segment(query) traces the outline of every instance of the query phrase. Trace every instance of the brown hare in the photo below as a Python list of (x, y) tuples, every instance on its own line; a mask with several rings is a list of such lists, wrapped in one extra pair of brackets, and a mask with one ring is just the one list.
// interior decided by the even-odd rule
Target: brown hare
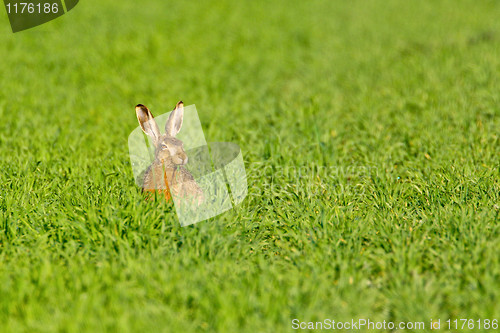
[(175, 137), (180, 131), (183, 121), (183, 116), (184, 110), (182, 101), (179, 101), (167, 120), (165, 127), (165, 134), (161, 134), (158, 126), (152, 114), (146, 106), (139, 104), (136, 107), (136, 114), (140, 125), (145, 134), (151, 138), (155, 147), (155, 153), (154, 160), (145, 172), (143, 182), (143, 191), (150, 192), (150, 197), (156, 192), (163, 193), (167, 202), (172, 198), (195, 203), (199, 205), (203, 202), (204, 198), (202, 190), (190, 172), (185, 167), (188, 161), (188, 157), (185, 152), (183, 146), (183, 142)]

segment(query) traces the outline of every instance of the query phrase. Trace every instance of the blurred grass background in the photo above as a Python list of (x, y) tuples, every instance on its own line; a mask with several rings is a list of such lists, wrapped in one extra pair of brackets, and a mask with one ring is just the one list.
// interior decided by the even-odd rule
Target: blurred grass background
[[(86, 1), (60, 18), (30, 30), (12, 35), (6, 13), (0, 15), (0, 326), (0, 331), (48, 332), (91, 331), (207, 331), (282, 332), (291, 330), (293, 317), (305, 321), (369, 318), (373, 321), (425, 321), (451, 318), (500, 319), (499, 133), (500, 5), (497, 1), (257, 1), (246, 2), (222, 1)], [(241, 145), (248, 175), (249, 195), (241, 206), (216, 218), (180, 229), (170, 205), (144, 201), (133, 180), (127, 149), (127, 136), (137, 125), (133, 106), (146, 103), (156, 115), (169, 111), (180, 98), (188, 105), (196, 103), (207, 141), (230, 141)]]

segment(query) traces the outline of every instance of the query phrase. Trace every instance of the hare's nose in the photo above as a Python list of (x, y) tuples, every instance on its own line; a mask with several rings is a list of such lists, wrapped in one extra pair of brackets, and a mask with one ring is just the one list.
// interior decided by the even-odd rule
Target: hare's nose
[(183, 163), (182, 162), (183, 165), (187, 164), (188, 160), (188, 156), (185, 156), (182, 161)]

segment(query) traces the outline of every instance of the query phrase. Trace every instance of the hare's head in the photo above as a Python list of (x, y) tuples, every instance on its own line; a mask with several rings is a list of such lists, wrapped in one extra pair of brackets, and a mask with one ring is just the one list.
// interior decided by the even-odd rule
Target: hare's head
[(165, 134), (161, 134), (158, 126), (152, 114), (146, 106), (139, 104), (136, 107), (136, 112), (139, 123), (144, 133), (151, 138), (155, 147), (155, 160), (160, 161), (166, 166), (186, 165), (188, 158), (183, 147), (183, 142), (175, 137), (177, 135), (181, 128), (183, 120), (183, 104), (181, 100), (171, 113), (165, 125)]

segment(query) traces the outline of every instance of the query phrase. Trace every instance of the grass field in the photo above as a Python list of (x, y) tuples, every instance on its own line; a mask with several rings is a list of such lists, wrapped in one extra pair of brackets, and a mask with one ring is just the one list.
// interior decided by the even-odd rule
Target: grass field
[[(307, 321), (367, 319), (374, 321), (425, 322), (428, 331), (430, 320), (471, 319), (500, 319), (500, 89), (500, 4), (496, 1), (201, 1), (107, 1), (85, 0), (67, 14), (38, 28), (13, 34), (4, 11), (0, 20), (0, 332), (205, 332), (292, 332), (292, 318)], [(207, 221), (181, 229), (170, 205), (145, 201), (134, 181), (128, 154), (127, 137), (137, 125), (134, 106), (143, 102), (156, 114), (170, 111), (178, 100), (196, 105), (208, 141), (234, 142), (241, 146), (248, 177), (248, 198), (235, 209)]]

